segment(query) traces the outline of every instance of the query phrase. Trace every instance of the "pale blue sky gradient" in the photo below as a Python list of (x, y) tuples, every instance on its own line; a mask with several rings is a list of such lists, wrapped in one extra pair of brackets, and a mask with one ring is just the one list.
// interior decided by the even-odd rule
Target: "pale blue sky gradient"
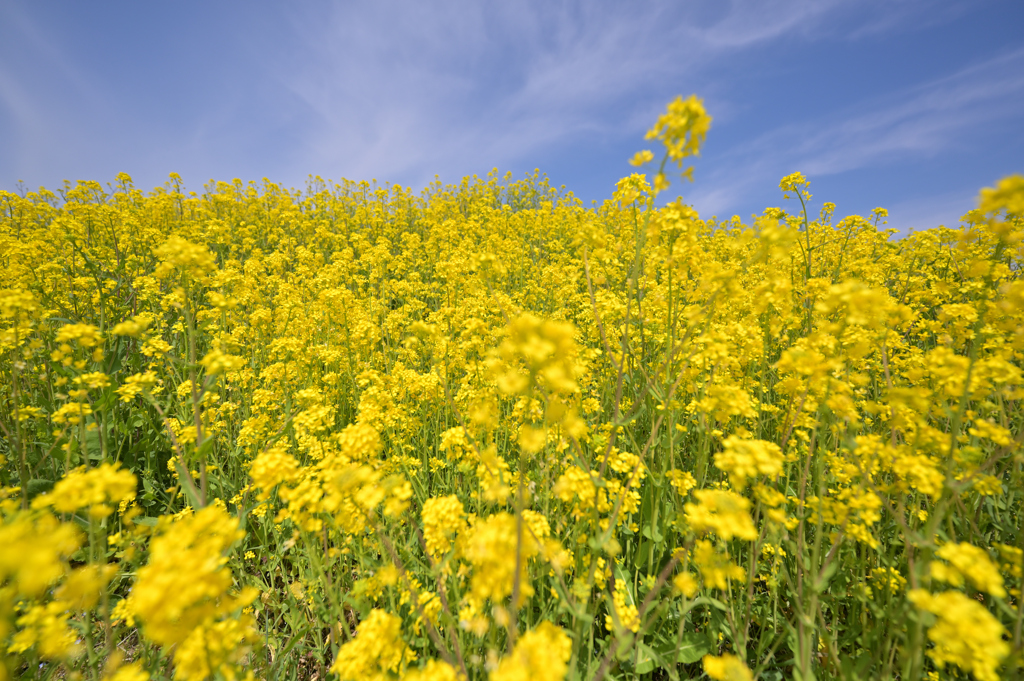
[(309, 175), (396, 183), (419, 190), (438, 175), (445, 183), (498, 168), (520, 177), (537, 167), (586, 202), (610, 197), (616, 180), (633, 170), (625, 161), (645, 145), (642, 135), (675, 94), (702, 96), (714, 120), (692, 184), (673, 184), (703, 215), (742, 216), (785, 204), (777, 187), (780, 177), (800, 169), (810, 178), (815, 210), (827, 199), (838, 204), (838, 216), (888, 207), (891, 225), (904, 230), (953, 223), (973, 205), (979, 189), (1010, 173), (1024, 173), (1024, 2), (1017, 0), (792, 0), (678, 2), (385, 2), (73, 2), (0, 0), (0, 189), (59, 187), (63, 179), (109, 181), (127, 171), (144, 190), (161, 184), (176, 171), (194, 191), (210, 179), (270, 180), (301, 189)]

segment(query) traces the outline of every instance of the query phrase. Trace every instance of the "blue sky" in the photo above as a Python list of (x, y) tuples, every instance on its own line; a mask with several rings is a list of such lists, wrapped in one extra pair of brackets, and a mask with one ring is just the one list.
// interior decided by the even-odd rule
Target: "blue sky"
[(64, 179), (109, 181), (127, 171), (144, 190), (163, 183), (172, 171), (196, 191), (209, 179), (270, 180), (302, 188), (308, 175), (397, 183), (419, 190), (437, 175), (446, 183), (496, 167), (519, 178), (536, 167), (588, 203), (610, 197), (616, 180), (633, 170), (625, 161), (645, 145), (643, 134), (673, 96), (697, 93), (715, 119), (691, 184), (673, 184), (703, 215), (742, 216), (785, 205), (777, 186), (781, 176), (799, 170), (810, 178), (815, 207), (833, 200), (840, 216), (883, 206), (890, 210), (890, 225), (905, 230), (953, 223), (973, 205), (979, 189), (1010, 173), (1024, 173), (1024, 3), (1019, 0), (786, 0), (681, 2), (515, 2), (428, 2), (409, 0), (365, 2), (73, 2), (0, 0), (0, 189), (58, 187)]

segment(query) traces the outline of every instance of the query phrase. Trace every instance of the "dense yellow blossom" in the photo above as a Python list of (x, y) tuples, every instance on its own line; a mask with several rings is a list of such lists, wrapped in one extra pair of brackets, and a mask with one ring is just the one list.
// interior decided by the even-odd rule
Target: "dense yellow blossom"
[(37, 516), (25, 513), (20, 513), (0, 524), (0, 543), (5, 549), (0, 554), (0, 582), (9, 580), (17, 593), (36, 597), (65, 573), (67, 557), (79, 547), (82, 540), (81, 533), (72, 525), (60, 523), (50, 515)]
[(45, 659), (57, 659), (67, 657), (74, 652), (77, 637), (69, 625), (69, 613), (66, 605), (57, 600), (44, 605), (31, 605), (26, 612), (18, 617), (17, 622), (18, 629), (8, 648), (8, 653), (22, 653), (35, 646), (41, 656)]
[[(747, 576), (746, 571), (740, 566), (733, 563), (727, 551), (717, 549), (710, 541), (700, 540), (695, 543), (692, 556), (692, 561), (697, 567), (705, 585), (711, 588), (728, 589), (730, 581), (745, 582)], [(682, 586), (690, 587), (689, 583)]]
[(727, 653), (721, 656), (706, 655), (702, 661), (704, 669), (708, 676), (716, 681), (752, 681), (753, 676), (748, 667), (738, 658), (734, 655)]
[(774, 443), (761, 440), (745, 440), (732, 435), (723, 441), (723, 451), (716, 453), (714, 460), (715, 466), (729, 474), (732, 485), (740, 491), (746, 487), (747, 479), (762, 475), (774, 478), (781, 472), (783, 460), (781, 449)]
[(725, 541), (736, 537), (746, 540), (755, 540), (758, 534), (750, 515), (750, 502), (736, 493), (726, 490), (698, 490), (693, 493), (698, 503), (685, 503), (686, 521), (695, 532), (713, 532)]
[(527, 598), (534, 592), (527, 574), (528, 561), (538, 555), (541, 549), (538, 539), (526, 527), (521, 533), (521, 543), (518, 539), (516, 517), (506, 513), (497, 513), (484, 519), (478, 519), (469, 528), (460, 543), (460, 555), (474, 567), (470, 584), (472, 596), (482, 602), (487, 599), (496, 603), (512, 594), (516, 579), (516, 557), (518, 551), (520, 566), (518, 577), (521, 598)]
[(456, 672), (455, 668), (446, 662), (430, 659), (421, 667), (408, 669), (402, 677), (402, 681), (456, 681), (459, 677)]
[(571, 655), (571, 639), (562, 629), (546, 620), (520, 637), (511, 653), (500, 660), (497, 667), (489, 675), (490, 681), (562, 681), (566, 676)]
[(427, 552), (436, 560), (443, 558), (453, 545), (453, 539), (465, 526), (463, 505), (455, 495), (428, 499), (424, 504), (422, 513), (423, 531)]
[(945, 562), (931, 562), (930, 569), (932, 578), (960, 587), (966, 578), (974, 588), (997, 597), (1005, 597), (1006, 593), (1003, 584), (1003, 580), (996, 566), (985, 551), (968, 543), (950, 543), (941, 547), (935, 554)]
[(132, 613), (143, 622), (143, 631), (149, 640), (168, 646), (184, 642), (197, 627), (206, 625), (226, 616), (246, 604), (255, 594), (249, 593), (236, 597), (231, 597), (232, 575), (226, 567), (225, 551), (245, 534), (238, 528), (238, 521), (215, 504), (168, 524), (150, 546), (148, 563), (139, 569), (137, 581), (129, 599)]
[(341, 646), (330, 670), (343, 681), (384, 681), (389, 678), (389, 673), (398, 674), (403, 667), (414, 661), (416, 657), (401, 638), (401, 618), (375, 608), (358, 626), (355, 637)]
[(621, 178), (605, 201), (587, 206), (537, 173), (517, 182), (496, 172), (415, 193), (403, 186), (311, 178), (303, 191), (234, 179), (189, 192), (178, 175), (147, 194), (122, 173), (109, 185), (90, 181), (0, 197), (0, 677), (163, 679), (313, 677), (444, 679), (676, 678), (702, 671), (710, 678), (932, 677), (952, 664), (983, 681), (1013, 670), (1019, 658), (1021, 609), (1021, 402), (1024, 388), (1024, 180), (1014, 175), (985, 190), (959, 225), (896, 234), (881, 207), (862, 217), (811, 200), (809, 177), (797, 171), (780, 180), (780, 204), (748, 219), (703, 216), (682, 198), (656, 201), (702, 145), (711, 121), (699, 98), (671, 101), (647, 136), (658, 143), (632, 157), (638, 171)]
[(621, 580), (615, 580), (615, 586), (613, 591), (612, 606), (613, 613), (605, 616), (605, 626), (608, 631), (614, 632), (620, 629), (625, 629), (636, 633), (640, 626), (639, 611), (629, 592), (625, 583)]
[(983, 605), (957, 591), (949, 591), (933, 594), (923, 590), (914, 590), (908, 593), (908, 598), (915, 606), (936, 616), (936, 622), (928, 630), (928, 638), (935, 646), (927, 652), (940, 668), (951, 663), (972, 674), (980, 681), (995, 681), (1000, 677), (998, 670), (1002, 661), (1010, 653), (1010, 647), (1002, 638), (1004, 630), (1000, 624)]
[(37, 509), (52, 506), (57, 512), (70, 513), (86, 508), (90, 516), (101, 518), (109, 515), (115, 509), (110, 505), (134, 499), (136, 492), (136, 477), (129, 471), (121, 469), (120, 464), (103, 463), (96, 468), (90, 469), (80, 468), (72, 471), (57, 483), (51, 493), (37, 497), (33, 504)]

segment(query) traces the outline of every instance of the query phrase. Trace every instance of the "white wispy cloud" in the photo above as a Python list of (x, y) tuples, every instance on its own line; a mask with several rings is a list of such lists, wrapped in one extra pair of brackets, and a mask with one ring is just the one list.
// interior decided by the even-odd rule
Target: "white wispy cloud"
[[(768, 0), (626, 3), (598, 0), (563, 2), (530, 0), (484, 3), (383, 0), (373, 3), (265, 4), (236, 18), (226, 11), (214, 19), (234, 34), (224, 44), (251, 46), (243, 56), (228, 51), (222, 56), (232, 67), (228, 79), (206, 88), (208, 98), (179, 109), (134, 105), (133, 87), (82, 54), (70, 55), (59, 34), (14, 3), (1, 5), (0, 50), (0, 136), (13, 141), (0, 161), (0, 177), (9, 178), (15, 169), (58, 178), (87, 168), (86, 177), (127, 168), (153, 169), (160, 179), (173, 169), (200, 181), (215, 175), (263, 176), (299, 187), (309, 172), (332, 178), (374, 178), (420, 187), (439, 173), (446, 181), (494, 167), (520, 167), (590, 140), (637, 140), (672, 95), (697, 91), (713, 102), (716, 125), (727, 125), (744, 110), (741, 98), (715, 71), (738, 55), (785, 45), (827, 44), (945, 19), (966, 0), (945, 0), (942, 12), (929, 0)], [(810, 172), (833, 173), (899, 154), (925, 154), (942, 147), (961, 125), (959, 116), (984, 100), (995, 110), (1003, 100), (972, 87), (967, 77), (901, 101), (879, 101), (875, 110), (852, 110), (840, 118), (805, 122), (759, 135), (744, 131), (744, 147), (725, 153), (711, 174), (699, 176), (698, 195), (713, 206), (730, 206), (747, 187), (778, 176), (772, 158)], [(1004, 68), (1004, 85), (1017, 88), (1009, 65)], [(160, 88), (158, 74), (137, 87)], [(214, 77), (199, 68), (192, 76), (198, 81)], [(941, 100), (940, 89), (964, 101)], [(220, 57), (210, 45), (202, 53)]]
[(746, 208), (745, 200), (756, 188), (773, 187), (781, 176), (799, 170), (812, 179), (902, 161), (933, 158), (950, 151), (963, 150), (988, 125), (1009, 124), (1024, 114), (1024, 48), (972, 65), (913, 88), (841, 110), (819, 120), (800, 120), (765, 132), (725, 152), (716, 159), (715, 167), (687, 196), (703, 213), (728, 214)]
[(850, 7), (850, 1), (774, 0), (770, 2), (733, 2), (698, 6), (654, 3), (637, 12), (637, 6), (618, 3), (509, 3), (475, 6), (467, 12), (463, 3), (433, 3), (427, 11), (415, 3), (395, 2), (362, 6), (337, 4), (332, 12), (290, 16), (298, 47), (278, 69), (278, 79), (314, 117), (306, 148), (295, 151), (294, 164), (306, 168), (333, 167), (351, 176), (399, 179), (415, 185), (431, 180), (435, 172), (458, 175), (483, 166), (505, 166), (584, 135), (635, 135), (663, 105), (663, 92), (685, 75), (688, 82), (701, 83), (706, 65), (724, 56), (793, 35), (832, 35), (829, 17)]

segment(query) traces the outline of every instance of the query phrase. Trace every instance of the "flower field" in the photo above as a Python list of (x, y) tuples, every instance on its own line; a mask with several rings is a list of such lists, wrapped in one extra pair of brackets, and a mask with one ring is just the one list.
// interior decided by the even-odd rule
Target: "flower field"
[(476, 177), (414, 195), (402, 187), (312, 179), (304, 191), (234, 180), (189, 192), (177, 176), (147, 195), (122, 174), (109, 186), (83, 181), (56, 192), (0, 193), (0, 678), (143, 679), (541, 680), (582, 679), (995, 679), (1024, 677), (1022, 650), (1024, 314), (1024, 178), (1015, 175), (986, 190), (958, 229), (940, 227), (895, 238), (883, 211), (837, 219), (833, 203), (811, 212), (808, 181), (798, 172), (781, 180), (779, 203), (751, 221), (702, 219), (684, 202), (654, 203), (703, 142), (710, 120), (698, 99), (673, 101), (648, 135), (660, 151), (641, 151), (631, 162), (651, 172), (624, 177), (611, 199), (592, 209), (542, 178)]

